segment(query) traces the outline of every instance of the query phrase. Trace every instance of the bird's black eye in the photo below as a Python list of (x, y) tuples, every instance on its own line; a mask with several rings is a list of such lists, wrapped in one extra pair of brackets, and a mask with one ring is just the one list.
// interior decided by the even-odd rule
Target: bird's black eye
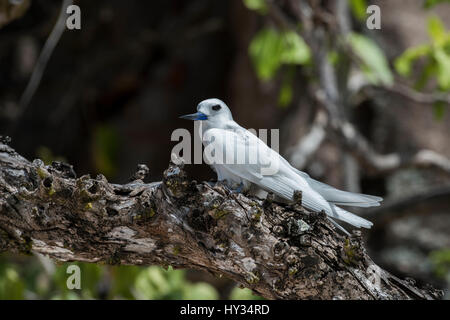
[(215, 111), (217, 111), (221, 109), (221, 106), (219, 105), (216, 105), (212, 106), (212, 109)]

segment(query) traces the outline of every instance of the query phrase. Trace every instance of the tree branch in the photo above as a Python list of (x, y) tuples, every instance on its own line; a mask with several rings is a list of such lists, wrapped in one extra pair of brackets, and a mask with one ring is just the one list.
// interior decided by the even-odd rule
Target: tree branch
[[(72, 166), (57, 162), (46, 167), (40, 159), (30, 163), (5, 144), (5, 139), (0, 139), (0, 251), (21, 252), (37, 252), (59, 261), (101, 262), (109, 264), (158, 265), (205, 270), (215, 275), (228, 277), (253, 290), (258, 294), (271, 299), (416, 299), (438, 299), (441, 293), (431, 288), (421, 289), (392, 275), (376, 266), (367, 255), (358, 231), (349, 240), (338, 234), (324, 215), (307, 211), (300, 204), (286, 205), (233, 193), (220, 184), (212, 185), (188, 180), (182, 168), (171, 164), (165, 172), (163, 181), (149, 184), (136, 180), (124, 185), (110, 184), (102, 174), (93, 179), (86, 175), (76, 179)], [(141, 166), (134, 178), (140, 179), (148, 172)]]
[(433, 104), (437, 102), (442, 102), (450, 106), (450, 94), (441, 92), (429, 93), (424, 93), (413, 89), (405, 85), (398, 83), (393, 84), (395, 85), (389, 86), (384, 85), (379, 86), (369, 85), (368, 88), (371, 89), (376, 89), (374, 90), (380, 89), (386, 91), (390, 93), (396, 94), (409, 100), (417, 103), (426, 104)]
[[(447, 175), (450, 175), (450, 159), (432, 150), (426, 149), (417, 150), (415, 153), (402, 155), (398, 153), (384, 154), (379, 154), (370, 144), (364, 136), (348, 121), (341, 121), (336, 119), (331, 123), (329, 123), (329, 129), (332, 133), (331, 137), (334, 137), (341, 146), (354, 155), (364, 169), (370, 173), (377, 174), (387, 174), (399, 169), (411, 167), (420, 168), (433, 168), (438, 170)], [(325, 107), (333, 103), (325, 97), (321, 90), (317, 90), (315, 95), (317, 101)]]
[(16, 115), (16, 122), (26, 110), (39, 85), (48, 62), (65, 29), (66, 27), (66, 9), (72, 4), (73, 0), (63, 0), (58, 18), (49, 36), (46, 41), (37, 61), (32, 74), (26, 88), (21, 97), (19, 103), (19, 110)]

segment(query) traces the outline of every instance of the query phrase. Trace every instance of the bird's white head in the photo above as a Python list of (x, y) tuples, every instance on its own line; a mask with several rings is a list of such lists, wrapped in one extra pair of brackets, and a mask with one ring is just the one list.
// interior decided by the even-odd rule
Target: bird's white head
[(185, 115), (180, 117), (181, 118), (191, 120), (197, 120), (204, 121), (207, 127), (212, 128), (220, 128), (228, 123), (233, 120), (231, 112), (227, 105), (221, 100), (216, 98), (212, 98), (203, 101), (198, 104), (197, 109), (197, 113)]

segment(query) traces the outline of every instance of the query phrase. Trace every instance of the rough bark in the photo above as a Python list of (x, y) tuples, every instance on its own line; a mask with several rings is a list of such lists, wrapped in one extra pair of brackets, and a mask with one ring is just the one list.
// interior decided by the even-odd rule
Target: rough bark
[(307, 211), (299, 204), (287, 205), (230, 192), (224, 185), (189, 181), (181, 167), (170, 164), (162, 182), (146, 184), (141, 180), (148, 171), (142, 165), (132, 179), (138, 179), (124, 185), (111, 184), (101, 174), (94, 179), (87, 175), (77, 178), (71, 166), (57, 162), (47, 166), (39, 160), (29, 162), (8, 146), (4, 137), (0, 143), (0, 251), (29, 253), (35, 251), (59, 261), (79, 261), (110, 264), (157, 265), (199, 269), (216, 275), (229, 277), (268, 299), (434, 299), (441, 297), (440, 292), (431, 288), (421, 289), (409, 281), (401, 280), (376, 266), (365, 251), (360, 233), (356, 232), (351, 238), (346, 238), (337, 232), (324, 214)]

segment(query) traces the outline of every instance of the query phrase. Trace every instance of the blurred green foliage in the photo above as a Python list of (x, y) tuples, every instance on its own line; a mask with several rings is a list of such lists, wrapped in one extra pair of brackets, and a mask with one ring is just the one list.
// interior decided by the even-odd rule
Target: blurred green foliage
[(36, 156), (43, 161), (45, 165), (50, 165), (53, 161), (57, 161), (66, 162), (66, 159), (63, 157), (54, 155), (51, 149), (45, 146), (39, 146), (36, 151)]
[(137, 274), (135, 281), (135, 295), (140, 299), (218, 299), (218, 294), (215, 288), (208, 284), (203, 282), (193, 284), (185, 280), (185, 270), (174, 270), (169, 267), (167, 271), (158, 267), (152, 266), (145, 269)]
[(350, 8), (354, 17), (360, 21), (363, 21), (366, 17), (366, 11), (368, 6), (367, 4), (367, 0), (349, 0), (349, 2)]
[[(442, 92), (446, 92), (450, 91), (450, 33), (446, 30), (444, 25), (440, 19), (435, 16), (431, 16), (428, 20), (428, 33), (431, 40), (431, 43), (409, 48), (400, 56), (395, 61), (395, 67), (398, 73), (406, 78), (412, 75), (414, 66), (420, 64), (417, 62), (421, 61), (419, 76), (415, 84), (415, 88), (419, 90), (423, 89), (434, 76), (438, 87), (433, 89)], [(437, 102), (434, 106), (434, 112), (437, 119), (442, 119), (446, 105), (442, 102)]]
[[(256, 73), (259, 79), (265, 82), (273, 79), (283, 65), (289, 66), (302, 65), (308, 65), (311, 61), (310, 49), (301, 36), (294, 30), (279, 30), (273, 27), (264, 27), (256, 33), (250, 43), (248, 51), (251, 60)], [(293, 81), (295, 73), (291, 66), (284, 74), (282, 84), (279, 91), (278, 104), (281, 107), (286, 107), (292, 102), (293, 96)], [(264, 15), (268, 12), (268, 7), (266, 0), (243, 0), (244, 5), (249, 9)]]
[(361, 62), (359, 66), (369, 82), (373, 84), (377, 84), (392, 85), (393, 81), (393, 76), (389, 66), (389, 64), (385, 55), (381, 48), (371, 39), (363, 35), (355, 33), (348, 34), (348, 42), (355, 54), (357, 55)]
[(310, 63), (310, 52), (308, 47), (302, 38), (294, 31), (280, 31), (270, 27), (262, 29), (255, 35), (250, 44), (249, 49), (249, 53), (258, 76), (261, 80), (266, 81), (272, 79), (282, 65), (296, 64), (298, 65)]
[(267, 4), (265, 0), (243, 0), (244, 4), (248, 9), (257, 11), (258, 12), (261, 14), (266, 14), (268, 9)]
[[(282, 65), (302, 65), (309, 64), (311, 60), (310, 52), (309, 48), (302, 38), (297, 32), (289, 30), (285, 31), (280, 31), (272, 27), (268, 27), (260, 30), (253, 38), (249, 46), (249, 54), (255, 70), (259, 79), (266, 81), (273, 79)], [(292, 70), (288, 70), (284, 78), (279, 94), (279, 105), (282, 107), (288, 106), (292, 100), (293, 94), (292, 82), (294, 74)]]
[[(279, 30), (273, 27), (264, 27), (254, 35), (249, 47), (249, 55), (258, 78), (263, 81), (273, 80), (282, 65), (309, 65), (311, 61), (311, 53), (308, 46), (296, 30)], [(420, 60), (425, 60), (415, 85), (416, 90), (422, 89), (432, 78), (436, 78), (437, 90), (441, 92), (450, 91), (450, 34), (446, 30), (439, 17), (433, 16), (428, 19), (428, 34), (433, 42), (408, 49), (393, 62), (397, 72), (404, 77), (411, 77), (414, 64)], [(352, 52), (356, 56), (359, 67), (370, 84), (391, 86), (394, 82), (394, 76), (384, 52), (372, 39), (362, 34), (352, 32), (345, 39)], [(278, 105), (282, 107), (288, 106), (293, 100), (293, 81), (295, 73), (288, 69), (284, 74), (279, 92)], [(361, 22), (367, 17), (368, 0), (349, 0), (349, 6), (355, 18)], [(266, 0), (243, 0), (247, 8), (264, 14), (268, 11)], [(444, 115), (446, 106), (444, 102), (438, 100), (434, 105), (434, 114), (437, 119), (442, 119)], [(428, 0), (424, 2), (424, 8), (430, 8), (440, 3), (449, 2), (449, 0)], [(337, 52), (332, 50), (329, 54), (330, 60), (333, 64), (337, 63), (340, 54), (347, 54), (343, 52)]]
[(436, 276), (447, 280), (450, 284), (450, 248), (446, 248), (448, 249), (443, 249), (434, 251), (430, 253), (430, 259), (433, 265)]
[(261, 297), (254, 294), (251, 289), (245, 288), (244, 288), (234, 287), (230, 294), (230, 299), (233, 300), (263, 300), (265, 299)]
[(117, 170), (117, 160), (119, 149), (120, 137), (116, 130), (113, 126), (104, 124), (105, 125), (99, 125), (95, 128), (94, 132), (93, 143), (93, 158), (95, 167), (97, 171), (102, 173), (108, 178), (112, 177), (116, 174)]
[(425, 8), (428, 9), (432, 8), (433, 7), (438, 4), (443, 3), (450, 3), (450, 0), (425, 0), (424, 5)]
[(0, 264), (0, 299), (24, 299), (24, 289), (25, 287), (23, 282), (19, 275), (13, 267), (9, 264)]
[(450, 33), (446, 31), (444, 26), (440, 19), (434, 16), (429, 18), (428, 23), (428, 32), (432, 41), (431, 43), (407, 49), (401, 56), (396, 59), (395, 63), (395, 67), (398, 73), (406, 77), (411, 76), (414, 62), (415, 64), (420, 58), (424, 58), (425, 61), (423, 69), (416, 85), (418, 88), (422, 88), (430, 78), (433, 75), (437, 75), (437, 82), (440, 90), (445, 91), (450, 90)]
[[(16, 257), (0, 256), (0, 299), (118, 299), (190, 299), (199, 300), (220, 298), (216, 288), (205, 282), (197, 282), (193, 283), (186, 279), (186, 270), (175, 270), (170, 267), (166, 270), (157, 266), (144, 267), (132, 266), (114, 266), (74, 262), (55, 265), (50, 261), (45, 262), (51, 267), (44, 268), (42, 263), (38, 259), (31, 257)], [(81, 282), (81, 289), (68, 289), (67, 280), (70, 275), (66, 272), (69, 265), (76, 265), (80, 266)], [(249, 290), (235, 287), (230, 295), (230, 299), (261, 299)]]
[(279, 93), (278, 101), (278, 105), (281, 107), (286, 107), (292, 102), (293, 96), (293, 82), (295, 74), (295, 70), (291, 68), (285, 73), (284, 77)]

